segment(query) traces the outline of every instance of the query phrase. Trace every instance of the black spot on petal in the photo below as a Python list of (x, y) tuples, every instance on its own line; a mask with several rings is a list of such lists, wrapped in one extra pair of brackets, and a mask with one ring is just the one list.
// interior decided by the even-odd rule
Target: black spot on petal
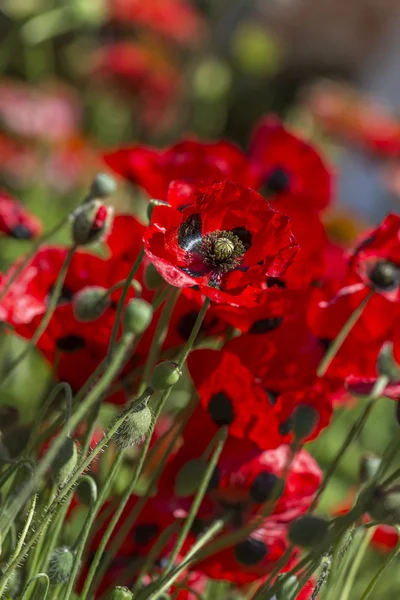
[(291, 418), (288, 419), (288, 420), (284, 422), (279, 425), (279, 432), (281, 436), (285, 436), (289, 434), (292, 431), (293, 423)]
[(188, 219), (181, 224), (178, 231), (178, 243), (180, 247), (186, 251), (191, 252), (195, 251), (197, 245), (201, 242), (202, 236), (202, 227), (201, 216), (198, 214), (193, 214), (188, 217)]
[[(61, 292), (57, 300), (57, 306), (60, 306), (64, 304), (71, 303), (73, 299), (74, 295), (74, 292), (69, 288), (65, 285), (61, 288)], [(55, 286), (54, 285), (50, 287), (47, 298), (49, 300), (53, 293), (54, 288)]]
[(277, 193), (281, 193), (285, 191), (289, 188), (290, 182), (290, 176), (286, 170), (281, 167), (276, 167), (268, 176), (265, 181), (265, 184), (268, 192), (273, 194)]
[(247, 250), (251, 247), (252, 239), (252, 233), (243, 227), (236, 227), (236, 228), (229, 230), (238, 237), (242, 243), (245, 248), (245, 250)]
[(280, 394), (279, 393), (269, 389), (265, 389), (266, 395), (267, 393), (268, 400), (271, 405), (271, 406), (275, 406), (275, 405)]
[(250, 334), (261, 334), (266, 333), (272, 331), (276, 329), (281, 325), (283, 321), (283, 317), (276, 317), (272, 318), (268, 318), (259, 320), (253, 323), (252, 327), (249, 331)]
[(33, 234), (31, 230), (26, 226), (22, 224), (18, 224), (10, 232), (12, 237), (16, 239), (23, 240), (27, 240), (32, 238)]
[(250, 490), (250, 496), (253, 501), (257, 503), (262, 503), (267, 501), (278, 479), (274, 474), (267, 471), (263, 471), (258, 474), (254, 480)]
[(211, 477), (210, 481), (208, 485), (208, 491), (210, 491), (219, 488), (220, 474), (218, 466), (216, 466)]
[(274, 287), (278, 287), (283, 289), (286, 288), (286, 284), (284, 280), (280, 278), (276, 277), (268, 277), (266, 281), (267, 287), (270, 288)]
[(84, 348), (86, 344), (84, 338), (74, 335), (70, 335), (62, 338), (58, 338), (56, 341), (56, 346), (58, 350), (65, 352), (74, 352), (80, 350)]
[(136, 544), (140, 546), (144, 546), (148, 544), (157, 536), (160, 531), (160, 526), (154, 523), (144, 523), (136, 526), (133, 532), (133, 537)]
[(189, 337), (196, 321), (198, 316), (198, 311), (194, 310), (183, 315), (180, 319), (177, 325), (177, 331), (180, 336), (185, 340), (189, 339)]
[(235, 417), (232, 402), (228, 396), (224, 392), (220, 392), (213, 395), (210, 400), (208, 404), (208, 411), (215, 424), (219, 426), (230, 425), (233, 421)]
[(244, 541), (237, 544), (234, 548), (234, 552), (237, 560), (242, 564), (248, 566), (255, 565), (263, 560), (268, 553), (268, 549), (265, 543), (259, 540), (249, 537)]

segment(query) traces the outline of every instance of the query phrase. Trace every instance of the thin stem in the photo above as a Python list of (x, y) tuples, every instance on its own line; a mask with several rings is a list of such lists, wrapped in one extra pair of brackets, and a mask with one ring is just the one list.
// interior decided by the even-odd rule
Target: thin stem
[(348, 600), (350, 596), (354, 583), (356, 576), (370, 542), (374, 534), (374, 528), (369, 528), (371, 529), (366, 530), (364, 535), (353, 558), (348, 574), (344, 581), (344, 584), (339, 600)]
[(181, 370), (192, 348), (197, 337), (204, 319), (207, 310), (210, 305), (211, 300), (207, 297), (204, 301), (203, 305), (199, 313), (193, 328), (189, 337), (184, 347), (181, 355), (178, 361), (178, 366)]
[(170, 554), (168, 563), (164, 572), (166, 574), (171, 570), (180, 552), (189, 533), (203, 500), (216, 467), (228, 435), (228, 431), (226, 426), (224, 426), (218, 432), (215, 437), (216, 445), (202, 479), (199, 483), (199, 487), (191, 505), (188, 515), (181, 530), (177, 540)]
[(359, 319), (372, 296), (374, 292), (371, 290), (364, 298), (345, 323), (337, 336), (328, 349), (317, 369), (317, 376), (320, 377), (324, 376), (334, 358), (339, 351), (352, 329)]
[(115, 346), (117, 341), (118, 333), (125, 302), (126, 300), (131, 283), (137, 272), (138, 271), (144, 257), (144, 248), (142, 247), (129, 273), (128, 274), (123, 286), (116, 310), (116, 314), (111, 334), (108, 351), (108, 357), (111, 358), (114, 352)]
[(75, 581), (81, 566), (81, 562), (85, 547), (93, 524), (98, 512), (106, 499), (112, 484), (119, 471), (123, 461), (124, 455), (124, 451), (120, 450), (118, 453), (116, 458), (100, 492), (97, 499), (94, 504), (90, 509), (83, 527), (78, 539), (74, 547), (74, 565), (62, 597), (67, 600), (71, 597)]
[[(380, 568), (372, 579), (362, 595), (361, 600), (367, 600), (370, 596), (375, 587), (381, 578), (397, 557), (400, 553), (400, 541), (394, 551), (390, 554), (388, 558)], [(397, 529), (400, 537), (400, 532), (398, 526)]]
[(62, 292), (62, 288), (71, 262), (76, 248), (75, 244), (69, 250), (60, 271), (55, 285), (49, 300), (46, 311), (40, 323), (32, 337), (29, 341), (27, 346), (11, 363), (8, 368), (7, 373), (1, 382), (0, 387), (5, 383), (16, 368), (26, 357), (35, 346), (47, 328), (54, 313), (59, 299)]
[(338, 465), (352, 442), (356, 439), (363, 428), (377, 400), (381, 395), (385, 388), (388, 382), (388, 378), (386, 376), (382, 375), (375, 384), (370, 394), (366, 400), (366, 405), (361, 415), (351, 428), (345, 440), (329, 466), (325, 474), (322, 482), (309, 508), (310, 513), (316, 506), (321, 496), (326, 489), (328, 483), (338, 466)]
[(36, 253), (40, 246), (53, 236), (67, 224), (69, 219), (69, 215), (56, 225), (50, 230), (40, 238), (34, 242), (29, 253), (21, 260), (20, 264), (16, 267), (11, 276), (8, 280), (6, 284), (0, 293), (0, 302), (2, 301), (9, 290), (18, 277), (26, 267)]
[(180, 292), (180, 288), (176, 288), (166, 301), (157, 324), (150, 349), (145, 363), (141, 383), (139, 387), (139, 395), (147, 387), (152, 371), (157, 360), (162, 346), (168, 332), (169, 324), (171, 315)]
[(45, 589), (41, 600), (45, 600), (47, 597), (50, 585), (49, 576), (45, 573), (39, 573), (30, 579), (26, 585), (19, 600), (25, 600), (29, 597), (29, 593), (36, 582), (44, 579)]

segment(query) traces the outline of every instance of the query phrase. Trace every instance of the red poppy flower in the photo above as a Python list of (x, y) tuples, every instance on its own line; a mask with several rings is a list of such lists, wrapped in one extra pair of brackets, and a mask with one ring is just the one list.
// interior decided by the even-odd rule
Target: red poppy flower
[(28, 212), (18, 201), (10, 196), (4, 191), (0, 191), (0, 232), (17, 239), (30, 239), (39, 235), (42, 230), (42, 226), (39, 220)]
[(257, 183), (255, 187), (265, 186), (269, 199), (277, 209), (286, 214), (290, 214), (292, 207), (306, 211), (319, 211), (323, 209), (329, 204), (332, 194), (330, 173), (317, 152), (311, 145), (288, 131), (277, 117), (270, 116), (262, 119), (256, 128), (249, 150), (249, 158)]
[(397, 547), (399, 540), (399, 536), (398, 532), (395, 527), (388, 525), (378, 525), (374, 531), (373, 537), (371, 542), (372, 546), (384, 552), (388, 552), (393, 550)]
[(200, 14), (192, 3), (185, 0), (151, 0), (151, 2), (144, 3), (139, 0), (109, 0), (111, 18), (124, 24), (129, 23), (143, 27), (147, 27), (163, 35), (179, 44), (191, 46), (199, 42), (204, 33), (205, 24)]
[[(239, 304), (246, 304), (246, 299), (268, 276), (277, 277), (282, 276), (295, 257), (297, 246), (290, 230), (288, 219), (271, 209), (263, 197), (248, 188), (228, 182), (200, 189), (196, 194), (188, 194), (188, 206), (178, 211), (170, 207), (162, 206), (154, 208), (152, 225), (146, 230), (144, 238), (146, 254), (167, 282), (178, 287), (188, 287), (199, 286), (201, 292), (215, 301)], [(167, 200), (174, 206), (175, 189), (170, 189)]]
[(244, 153), (232, 143), (223, 141), (210, 143), (193, 140), (184, 140), (164, 150), (140, 146), (121, 149), (104, 155), (104, 159), (107, 165), (116, 173), (128, 180), (142, 187), (152, 198), (165, 199), (171, 182), (177, 180), (185, 182), (183, 204), (187, 203), (187, 189), (195, 189), (195, 185), (209, 185), (227, 180), (234, 181), (252, 187), (253, 180), (251, 176), (247, 159)]
[(280, 444), (281, 440), (272, 408), (268, 401), (267, 395), (238, 357), (228, 352), (212, 350), (198, 350), (190, 354), (188, 361), (188, 368), (199, 395), (201, 404), (192, 418), (193, 427), (203, 427), (204, 439), (208, 436), (204, 432), (211, 432), (207, 444), (221, 425), (229, 425), (229, 435), (242, 440), (247, 439), (252, 441), (261, 449), (275, 448)]

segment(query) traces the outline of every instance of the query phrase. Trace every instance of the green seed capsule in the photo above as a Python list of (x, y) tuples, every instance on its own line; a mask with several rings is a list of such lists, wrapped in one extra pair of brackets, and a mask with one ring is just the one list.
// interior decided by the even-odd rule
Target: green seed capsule
[(123, 325), (126, 332), (132, 333), (138, 335), (142, 333), (147, 329), (151, 322), (153, 314), (153, 308), (149, 303), (141, 299), (131, 299), (125, 309), (123, 320)]
[(303, 547), (311, 547), (320, 544), (325, 538), (328, 532), (329, 524), (325, 519), (311, 515), (305, 515), (298, 518), (289, 525), (289, 540), (295, 545)]
[(71, 233), (73, 242), (77, 245), (85, 245), (100, 242), (108, 232), (111, 227), (113, 216), (113, 211), (112, 207), (106, 206), (101, 200), (95, 199), (80, 205), (73, 213), (71, 217), (72, 222)]
[(47, 573), (51, 582), (55, 584), (66, 583), (69, 579), (73, 566), (75, 558), (70, 548), (64, 546), (55, 549), (50, 557)]
[(133, 599), (133, 595), (127, 587), (117, 586), (111, 593), (110, 597), (109, 595), (109, 600), (129, 600)]
[(182, 373), (179, 368), (177, 364), (169, 360), (165, 360), (155, 366), (150, 382), (150, 387), (155, 391), (159, 390), (163, 390), (173, 386), (178, 382), (180, 378)]
[(134, 410), (128, 409), (126, 412), (126, 418), (115, 434), (115, 441), (120, 449), (127, 449), (133, 447), (142, 441), (149, 430), (152, 424), (153, 415), (149, 407), (141, 405)]
[(110, 305), (110, 298), (107, 293), (107, 289), (99, 286), (88, 286), (75, 295), (73, 301), (73, 313), (77, 320), (83, 322), (89, 322), (102, 316)]
[(144, 274), (144, 282), (147, 289), (152, 290), (158, 290), (161, 286), (165, 284), (165, 281), (151, 262), (146, 268)]
[(93, 198), (105, 198), (111, 195), (116, 191), (117, 185), (114, 179), (109, 175), (105, 173), (99, 173), (95, 178), (92, 183), (90, 193)]

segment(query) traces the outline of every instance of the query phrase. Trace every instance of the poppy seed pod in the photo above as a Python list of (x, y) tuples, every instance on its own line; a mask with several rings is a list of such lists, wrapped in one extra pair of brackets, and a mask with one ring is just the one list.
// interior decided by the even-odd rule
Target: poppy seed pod
[(111, 195), (116, 191), (117, 185), (114, 179), (109, 175), (105, 173), (99, 173), (94, 179), (91, 186), (90, 191), (90, 196), (93, 198), (105, 198)]
[(147, 329), (151, 322), (153, 314), (153, 309), (151, 305), (144, 300), (137, 298), (129, 301), (125, 309), (123, 320), (124, 331), (138, 335), (142, 333)]
[(144, 282), (147, 289), (152, 290), (158, 290), (161, 286), (165, 284), (165, 280), (163, 278), (159, 273), (152, 263), (149, 263), (145, 270), (144, 275)]
[(311, 515), (305, 515), (298, 518), (289, 525), (289, 540), (295, 545), (303, 547), (311, 547), (316, 546), (321, 543), (325, 539), (328, 532), (329, 524), (325, 519)]
[(68, 480), (72, 474), (76, 466), (78, 458), (78, 452), (77, 447), (73, 439), (69, 437), (67, 437), (56, 457), (52, 465), (53, 475), (56, 482), (60, 485), (64, 485)]
[(387, 291), (396, 289), (399, 285), (400, 281), (400, 268), (391, 261), (382, 260), (378, 260), (369, 273), (369, 278), (373, 286), (377, 290), (383, 290)]
[(127, 449), (133, 447), (137, 444), (140, 443), (151, 427), (153, 416), (151, 410), (147, 405), (142, 404), (134, 410), (130, 409), (126, 410), (126, 418), (115, 434), (115, 441), (120, 449)]
[(178, 367), (177, 363), (167, 360), (166, 360), (156, 365), (153, 371), (150, 382), (150, 386), (154, 391), (163, 390), (169, 388), (175, 385), (179, 380), (182, 374), (181, 370)]
[(54, 550), (50, 557), (47, 572), (51, 583), (57, 584), (66, 583), (69, 579), (75, 558), (73, 553), (70, 548), (65, 545)]
[(105, 205), (101, 200), (95, 199), (80, 205), (72, 214), (72, 238), (74, 243), (78, 245), (85, 245), (102, 241), (109, 231), (111, 227), (113, 215), (113, 208)]
[(318, 421), (319, 416), (317, 410), (311, 406), (305, 404), (301, 404), (295, 408), (293, 415), (293, 431), (295, 436), (297, 440), (302, 440), (309, 437), (314, 430)]
[(192, 496), (197, 491), (200, 481), (202, 481), (204, 474), (207, 468), (207, 461), (201, 458), (199, 458), (186, 462), (178, 472), (174, 484), (174, 493), (180, 497), (185, 497)]
[(129, 590), (127, 587), (117, 586), (111, 593), (109, 597), (109, 600), (129, 600), (133, 599), (133, 595)]
[(400, 366), (395, 359), (393, 349), (393, 342), (385, 342), (382, 346), (378, 356), (377, 365), (377, 370), (380, 375), (386, 375), (389, 379), (390, 382), (395, 383), (400, 380)]
[(79, 321), (84, 322), (89, 322), (102, 316), (110, 305), (110, 298), (107, 293), (107, 289), (99, 286), (89, 286), (84, 288), (74, 296), (73, 303), (73, 310), (75, 318)]

